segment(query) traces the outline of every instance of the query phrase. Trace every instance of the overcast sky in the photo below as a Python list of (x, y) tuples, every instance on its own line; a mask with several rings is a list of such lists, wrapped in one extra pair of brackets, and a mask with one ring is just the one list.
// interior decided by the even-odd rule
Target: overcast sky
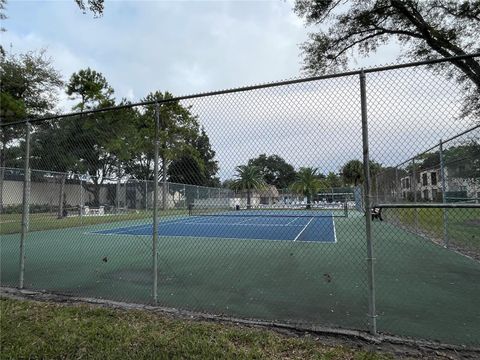
[[(181, 95), (279, 80), (300, 76), (302, 58), (298, 45), (306, 40), (308, 31), (293, 11), (293, 2), (280, 0), (262, 1), (106, 1), (104, 15), (98, 18), (82, 13), (72, 0), (52, 1), (31, 1), (9, 0), (7, 7), (8, 20), (4, 22), (7, 32), (2, 35), (2, 42), (8, 50), (10, 43), (14, 52), (46, 48), (56, 68), (60, 70), (66, 81), (73, 72), (88, 66), (104, 74), (115, 90), (117, 98), (125, 97), (132, 100), (139, 100), (149, 92), (158, 89)], [(394, 62), (397, 50), (392, 46), (373, 59), (360, 61), (359, 64), (382, 64)]]
[[(45, 48), (66, 81), (74, 71), (89, 67), (103, 73), (114, 89), (116, 98), (137, 101), (153, 90), (170, 91), (177, 96), (293, 78), (301, 75), (302, 59), (298, 44), (306, 40), (309, 31), (293, 11), (293, 1), (106, 1), (104, 15), (98, 18), (82, 13), (72, 0), (52, 1), (9, 1), (7, 7), (8, 20), (2, 24), (8, 31), (1, 34), (3, 47), (14, 53)], [(222, 179), (232, 176), (234, 166), (262, 153), (277, 153), (297, 166), (318, 166), (323, 171), (338, 171), (343, 162), (353, 157), (361, 158), (361, 141), (358, 88), (356, 80), (338, 80), (313, 87), (317, 93), (312, 96), (312, 87), (297, 88), (292, 86), (279, 92), (256, 93), (257, 98), (252, 101), (248, 94), (226, 99), (198, 100), (193, 105), (209, 135), (220, 161)], [(447, 137), (465, 128), (466, 122), (452, 123), (460, 108), (457, 87), (447, 89), (438, 78), (429, 79), (423, 72), (424, 82), (413, 71), (404, 71), (402, 76), (386, 75), (377, 79), (381, 90), (370, 100), (372, 119), (372, 139), (377, 139), (376, 159), (386, 164), (397, 163), (430, 146), (441, 137)], [(397, 44), (391, 43), (369, 58), (352, 60), (351, 67), (356, 68), (395, 63), (400, 51)], [(405, 139), (413, 142), (402, 151), (387, 151), (378, 145), (405, 144)], [(403, 83), (407, 90), (394, 91), (392, 84)], [(62, 108), (67, 111), (71, 105), (63, 97)], [(432, 93), (432, 83), (439, 88), (439, 94)], [(428, 101), (434, 97), (438, 100), (434, 105)], [(269, 102), (261, 99), (267, 95)], [(297, 94), (286, 96), (290, 91)], [(397, 103), (398, 96), (404, 97)]]

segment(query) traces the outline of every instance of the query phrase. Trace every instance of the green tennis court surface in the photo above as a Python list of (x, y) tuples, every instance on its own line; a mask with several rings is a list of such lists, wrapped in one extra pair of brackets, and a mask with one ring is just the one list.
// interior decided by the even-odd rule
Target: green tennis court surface
[[(366, 329), (367, 295), (365, 232), (364, 218), (353, 211), (348, 218), (335, 218), (336, 242), (254, 241), (238, 238), (234, 241), (220, 237), (196, 236), (160, 236), (158, 244), (159, 280), (159, 305), (233, 316), (358, 329)], [(373, 222), (376, 262), (378, 325), (381, 332), (460, 344), (478, 345), (480, 333), (480, 288), (480, 263), (385, 222)], [(144, 303), (152, 303), (151, 238), (145, 235), (114, 234), (118, 229), (152, 225), (146, 216), (142, 219), (115, 221), (111, 220), (107, 223), (30, 232), (26, 240), (26, 260), (25, 287), (81, 296)], [(17, 286), (18, 277), (19, 233), (1, 235), (1, 283), (7, 286)], [(160, 221), (185, 220), (186, 215), (165, 217)], [(105, 232), (109, 235), (94, 232)]]

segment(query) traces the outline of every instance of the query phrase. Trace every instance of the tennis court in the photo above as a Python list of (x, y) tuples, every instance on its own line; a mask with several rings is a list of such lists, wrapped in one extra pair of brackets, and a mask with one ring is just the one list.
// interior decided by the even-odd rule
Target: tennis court
[[(334, 217), (333, 212), (299, 211), (267, 210), (260, 211), (255, 210), (251, 211), (242, 211), (241, 214), (223, 212), (214, 215), (192, 216), (185, 218), (162, 222), (158, 226), (158, 236), (179, 237), (191, 237), (218, 238), (243, 240), (247, 239), (256, 240), (309, 242), (336, 242), (336, 235)], [(140, 235), (151, 236), (153, 231), (153, 224), (142, 224), (97, 231), (96, 234), (113, 235)]]

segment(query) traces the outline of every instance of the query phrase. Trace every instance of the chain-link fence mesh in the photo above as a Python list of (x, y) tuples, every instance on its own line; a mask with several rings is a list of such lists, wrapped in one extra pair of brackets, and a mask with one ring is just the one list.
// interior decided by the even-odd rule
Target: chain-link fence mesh
[[(420, 66), (385, 70), (373, 70), (176, 99), (157, 92), (147, 103), (2, 126), (1, 208), (1, 284), (75, 295), (152, 304), (203, 312), (301, 325), (307, 324), (386, 333), (467, 345), (479, 345), (480, 251), (480, 169), (478, 119), (462, 115), (462, 87)], [(368, 178), (365, 171), (365, 159), (369, 159)]]

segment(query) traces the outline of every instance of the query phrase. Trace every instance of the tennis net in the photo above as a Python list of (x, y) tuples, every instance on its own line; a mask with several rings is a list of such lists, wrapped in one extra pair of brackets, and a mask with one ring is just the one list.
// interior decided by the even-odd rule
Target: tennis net
[(286, 205), (282, 206), (268, 205), (251, 206), (251, 207), (237, 205), (233, 206), (219, 206), (211, 205), (209, 206), (193, 204), (189, 204), (189, 216), (233, 216), (237, 217), (241, 216), (250, 217), (348, 217), (348, 209), (347, 202), (342, 203), (321, 204), (312, 204), (308, 209), (306, 205), (300, 206)]

